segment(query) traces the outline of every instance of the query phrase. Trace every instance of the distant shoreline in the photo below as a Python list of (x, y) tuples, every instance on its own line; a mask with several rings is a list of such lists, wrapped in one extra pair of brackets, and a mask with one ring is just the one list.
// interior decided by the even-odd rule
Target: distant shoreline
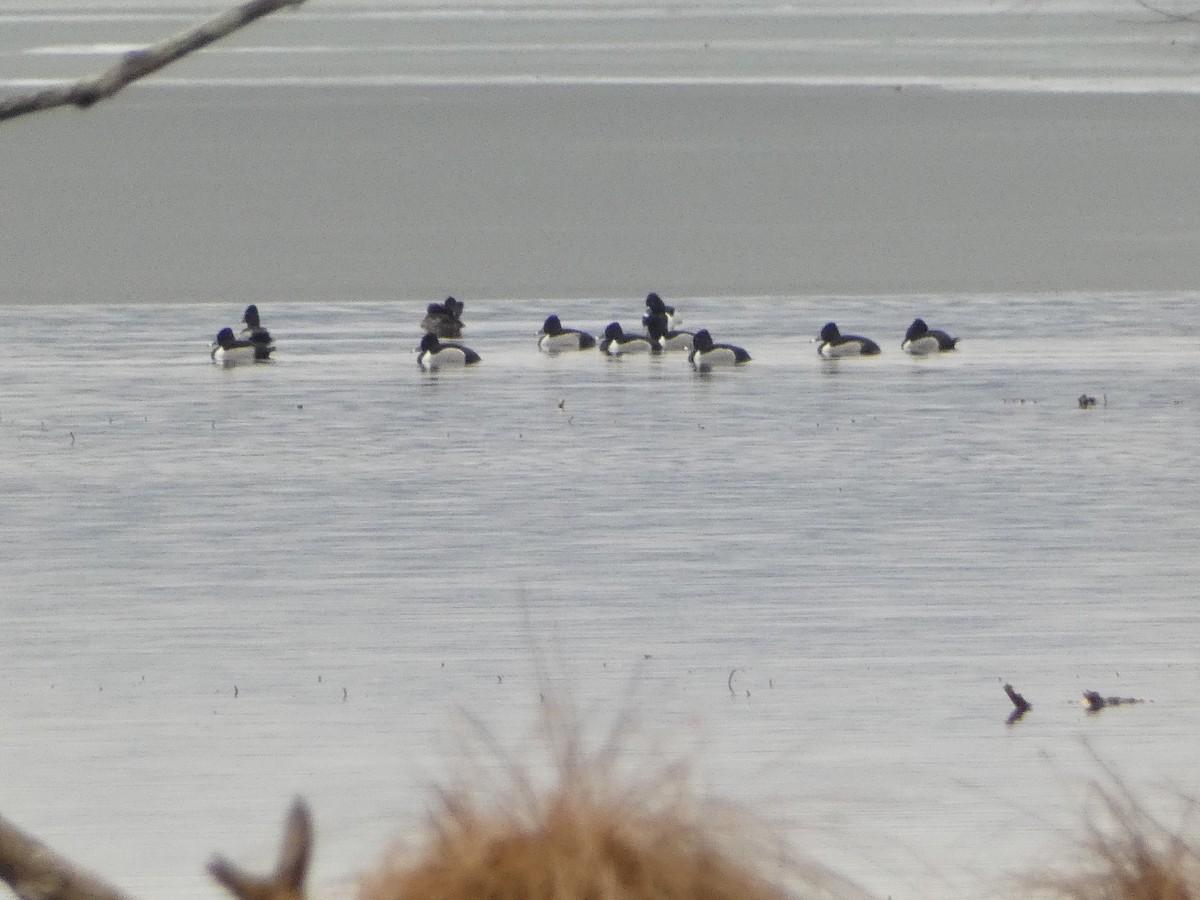
[(1200, 284), (1200, 187), (1194, 178), (1200, 109), (1188, 96), (1072, 95), (723, 85), (676, 87), (492, 87), (305, 88), (265, 91), (132, 89), (103, 109), (53, 112), (6, 128), (10, 159), (3, 199), (10, 213), (9, 260), (0, 302), (45, 304), (103, 302), (329, 300), (456, 296), (493, 298), (635, 296), (653, 288), (674, 296), (1191, 290)]

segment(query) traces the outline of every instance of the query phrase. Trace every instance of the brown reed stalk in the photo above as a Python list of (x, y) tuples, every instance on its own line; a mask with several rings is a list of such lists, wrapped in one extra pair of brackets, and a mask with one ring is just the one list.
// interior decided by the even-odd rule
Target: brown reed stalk
[(767, 826), (737, 809), (697, 798), (683, 766), (654, 767), (659, 771), (639, 776), (618, 770), (619, 741), (609, 740), (599, 752), (587, 754), (578, 724), (564, 727), (561, 710), (550, 713), (554, 764), (550, 783), (538, 788), (527, 763), (505, 763), (509, 775), (498, 789), (477, 780), (441, 794), (424, 839), (392, 850), (377, 871), (363, 879), (358, 900), (794, 900), (798, 898), (865, 898), (860, 889), (814, 864), (802, 862), (786, 852)]
[(1154, 815), (1111, 770), (1102, 765), (1106, 780), (1092, 784), (1098, 809), (1088, 817), (1085, 835), (1077, 844), (1077, 861), (1064, 869), (1036, 872), (1022, 879), (1023, 896), (1056, 900), (1200, 900), (1200, 853), (1195, 843), (1187, 838), (1187, 822), (1196, 802), (1192, 800), (1183, 801), (1185, 813), (1178, 825), (1170, 826)]

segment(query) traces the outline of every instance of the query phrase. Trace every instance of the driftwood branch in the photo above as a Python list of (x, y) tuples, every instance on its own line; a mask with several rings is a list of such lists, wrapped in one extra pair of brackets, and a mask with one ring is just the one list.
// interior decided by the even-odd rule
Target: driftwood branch
[(1142, 703), (1144, 700), (1133, 698), (1125, 698), (1114, 696), (1106, 697), (1095, 691), (1088, 690), (1083, 692), (1083, 703), (1088, 713), (1095, 713), (1107, 707)]
[(1008, 725), (1013, 725), (1020, 721), (1032, 708), (1032, 705), (1019, 693), (1015, 690), (1011, 684), (1006, 683), (1003, 687), (1004, 691), (1012, 702), (1015, 708), (1006, 720)]
[(1028, 711), (1032, 708), (1022, 695), (1016, 692), (1012, 685), (1007, 683), (1003, 686), (1005, 692), (1014, 705), (1017, 711), (1024, 713)]
[(0, 877), (21, 900), (127, 900), (126, 896), (108, 884), (77, 867), (0, 816)]
[(311, 815), (304, 800), (298, 797), (288, 814), (279, 858), (274, 872), (264, 878), (248, 874), (223, 858), (215, 858), (208, 867), (212, 876), (240, 900), (305, 900), (307, 875), (312, 851), (313, 833)]
[(249, 0), (206, 22), (149, 47), (127, 52), (115, 66), (98, 74), (64, 85), (14, 97), (0, 101), (0, 121), (64, 105), (86, 108), (99, 101), (112, 96), (127, 85), (160, 69), (180, 58), (204, 47), (266, 15), (285, 7), (299, 5), (304, 0)]
[[(127, 896), (98, 878), (82, 870), (0, 816), (0, 879), (8, 885), (20, 900), (130, 900)], [(307, 876), (312, 852), (313, 830), (311, 815), (303, 799), (297, 798), (288, 814), (279, 858), (274, 872), (264, 878), (248, 874), (222, 858), (215, 858), (209, 865), (210, 874), (240, 900), (305, 900)]]

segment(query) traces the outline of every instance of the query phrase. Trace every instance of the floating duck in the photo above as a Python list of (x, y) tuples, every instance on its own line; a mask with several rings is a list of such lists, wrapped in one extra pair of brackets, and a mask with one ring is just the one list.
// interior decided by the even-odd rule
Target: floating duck
[(250, 341), (255, 347), (255, 358), (260, 361), (269, 359), (275, 348), (274, 342), (268, 330), (261, 323), (259, 311), (256, 305), (252, 304), (246, 308), (242, 321), (245, 327), (242, 331), (242, 339)]
[(645, 311), (643, 317), (643, 325), (648, 328), (650, 318), (657, 315), (666, 316), (668, 329), (682, 325), (682, 317), (677, 314), (675, 307), (666, 305), (657, 293), (652, 292), (647, 295), (645, 302)]
[(945, 331), (929, 329), (923, 319), (917, 317), (908, 328), (901, 346), (904, 351), (912, 355), (926, 355), (934, 353), (954, 350), (958, 339), (949, 336)]
[(618, 322), (612, 322), (606, 327), (603, 339), (599, 343), (600, 351), (611, 356), (646, 353), (659, 353), (660, 349), (657, 343), (647, 336), (626, 334)]
[(745, 349), (730, 344), (714, 343), (708, 329), (701, 329), (694, 334), (692, 348), (688, 356), (689, 361), (698, 371), (707, 371), (714, 367), (739, 365), (749, 362), (751, 357)]
[(665, 351), (683, 350), (688, 351), (692, 350), (694, 334), (689, 331), (670, 329), (668, 317), (664, 314), (659, 313), (650, 316), (646, 323), (647, 330), (651, 338), (656, 341), (661, 349)]
[(465, 305), (451, 296), (441, 303), (431, 303), (427, 308), (427, 312), (421, 323), (421, 328), (426, 332), (435, 335), (440, 338), (456, 338), (460, 337), (465, 327), (461, 317)]
[(427, 371), (447, 367), (462, 367), (474, 365), (481, 361), (479, 354), (461, 344), (449, 342), (442, 343), (436, 334), (427, 333), (422, 339), (418, 349), (418, 364)]
[(232, 366), (265, 360), (267, 357), (258, 358), (259, 348), (251, 341), (238, 339), (231, 328), (227, 327), (220, 330), (211, 346), (210, 355), (213, 362), (225, 366)]
[(544, 352), (555, 353), (566, 351), (588, 349), (596, 346), (596, 339), (591, 335), (576, 329), (563, 328), (557, 315), (550, 315), (545, 321), (539, 335), (538, 348)]
[(879, 345), (867, 338), (856, 335), (842, 335), (834, 322), (829, 322), (821, 329), (818, 351), (821, 356), (829, 358), (837, 358), (850, 356), (875, 355), (880, 353)]

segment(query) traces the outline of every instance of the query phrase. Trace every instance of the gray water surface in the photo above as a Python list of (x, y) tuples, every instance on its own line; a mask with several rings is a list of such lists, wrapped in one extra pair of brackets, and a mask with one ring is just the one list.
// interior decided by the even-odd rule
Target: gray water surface
[[(435, 782), (461, 763), (460, 714), (478, 717), (505, 751), (539, 766), (532, 733), (540, 694), (564, 698), (601, 731), (623, 713), (639, 722), (629, 753), (637, 766), (657, 765), (659, 745), (695, 760), (702, 790), (739, 801), (780, 824), (797, 845), (885, 897), (970, 897), (1077, 823), (1083, 782), (1108, 761), (1136, 786), (1197, 788), (1196, 526), (1198, 521), (1196, 294), (1122, 295), (672, 298), (688, 324), (747, 347), (755, 359), (745, 369), (697, 376), (680, 355), (611, 361), (594, 352), (551, 358), (536, 352), (534, 334), (546, 313), (597, 332), (613, 317), (635, 325), (642, 298), (466, 302), (467, 342), (484, 356), (477, 370), (428, 376), (415, 365), (420, 303), (276, 304), (261, 307), (279, 347), (274, 363), (224, 371), (208, 362), (207, 340), (242, 314), (238, 305), (3, 307), (0, 322), (10, 350), (0, 367), (0, 553), (5, 628), (0, 629), (0, 805), (5, 815), (140, 896), (215, 897), (201, 864), (212, 849), (266, 865), (289, 797), (308, 795), (318, 818), (317, 882), (326, 888), (372, 864), (386, 840), (420, 826)], [(810, 338), (830, 318), (885, 345), (877, 359), (822, 362)], [(914, 314), (961, 336), (960, 351), (932, 359), (908, 359), (897, 346)], [(1148, 701), (1088, 718), (1077, 703), (1085, 688)], [(1035, 703), (1032, 715), (1008, 729), (1007, 680)]]

